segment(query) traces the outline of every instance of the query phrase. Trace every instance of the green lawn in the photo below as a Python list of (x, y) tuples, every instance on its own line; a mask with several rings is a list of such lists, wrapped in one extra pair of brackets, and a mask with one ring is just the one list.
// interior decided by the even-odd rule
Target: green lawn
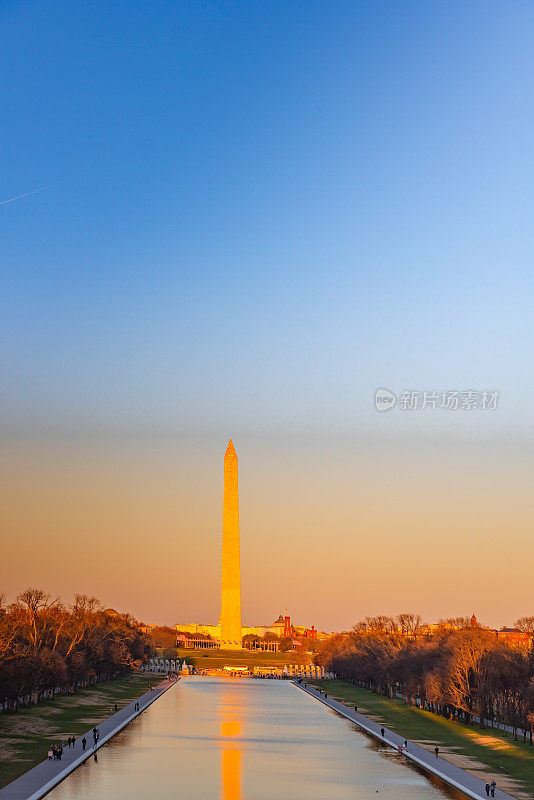
[(243, 651), (217, 650), (190, 650), (181, 648), (176, 651), (181, 662), (184, 658), (187, 663), (199, 668), (210, 669), (216, 669), (227, 665), (238, 666), (281, 666), (295, 662), (295, 653)]
[(136, 697), (145, 692), (148, 686), (158, 680), (153, 674), (133, 673), (123, 678), (120, 678), (83, 690), (71, 695), (57, 695), (55, 700), (40, 704), (13, 714), (0, 714), (0, 787), (4, 786), (46, 758), (47, 751), (50, 745), (73, 735), (77, 737), (96, 724), (100, 723), (114, 712), (114, 704), (117, 703), (119, 709)]
[(307, 683), (316, 685), (331, 697), (340, 700), (353, 708), (357, 704), (359, 712), (384, 721), (385, 726), (410, 740), (431, 743), (433, 749), (436, 742), (442, 750), (449, 750), (487, 766), (490, 773), (505, 775), (519, 782), (526, 793), (534, 799), (534, 747), (522, 741), (514, 741), (511, 734), (490, 729), (484, 730), (455, 723), (433, 714), (407, 705), (402, 700), (393, 700), (337, 680), (317, 680), (307, 679)]

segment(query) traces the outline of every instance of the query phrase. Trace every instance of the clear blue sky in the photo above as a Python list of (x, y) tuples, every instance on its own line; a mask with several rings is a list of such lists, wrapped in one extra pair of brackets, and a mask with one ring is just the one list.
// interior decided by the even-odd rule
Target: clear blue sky
[[(217, 619), (223, 453), (230, 433), (239, 451), (245, 620), (267, 622), (287, 607), (296, 619), (328, 628), (348, 626), (361, 616), (412, 609), (430, 618), (476, 612), (481, 619), (504, 625), (529, 612), (532, 554), (532, 506), (534, 230), (534, 5), (531, 0), (234, 2), (5, 0), (0, 6), (0, 354), (2, 529), (9, 531), (7, 561), (19, 567), (4, 577), (11, 597), (31, 582), (68, 597), (80, 589), (149, 620)], [(376, 390), (500, 390), (501, 404), (496, 412), (375, 412), (372, 401)], [(471, 577), (451, 594), (451, 577), (457, 574), (460, 553)], [(383, 564), (388, 555), (381, 592), (376, 593), (376, 563)], [(512, 551), (515, 570), (502, 573)]]
[[(0, 206), (4, 425), (208, 427), (233, 431), (241, 425), (282, 429), (320, 425), (327, 429), (401, 425), (374, 418), (371, 405), (374, 388), (499, 388), (503, 393), (500, 423), (532, 428), (532, 350), (534, 130), (534, 7), (531, 2), (151, 2), (3, 2), (1, 10), (1, 200), (47, 186), (46, 191)], [(451, 425), (435, 417), (424, 425)]]

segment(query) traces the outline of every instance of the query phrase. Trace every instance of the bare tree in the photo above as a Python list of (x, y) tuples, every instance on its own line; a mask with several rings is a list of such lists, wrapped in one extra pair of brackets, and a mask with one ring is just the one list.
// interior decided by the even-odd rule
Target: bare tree
[(408, 612), (404, 612), (397, 615), (397, 621), (399, 629), (403, 635), (416, 636), (420, 632), (423, 622), (422, 615)]
[(522, 631), (532, 634), (534, 634), (534, 616), (525, 616), (516, 620), (515, 627)]
[(20, 702), (26, 705), (48, 696), (52, 697), (58, 685), (69, 691), (75, 691), (76, 687), (114, 676), (129, 669), (152, 650), (149, 642), (138, 623), (130, 615), (102, 611), (96, 598), (78, 594), (69, 608), (42, 590), (31, 588), (18, 595), (14, 603), (7, 607), (0, 606), (0, 702), (4, 708), (15, 709)]

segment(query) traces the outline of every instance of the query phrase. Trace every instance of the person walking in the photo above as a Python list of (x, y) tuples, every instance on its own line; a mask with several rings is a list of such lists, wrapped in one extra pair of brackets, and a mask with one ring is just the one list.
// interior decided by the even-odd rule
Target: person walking
[(68, 746), (70, 749), (71, 745), (71, 738), (69, 735), (67, 742), (68, 740)]
[(404, 749), (408, 750), (408, 742), (405, 738), (404, 743)]
[(117, 712), (118, 708), (118, 706), (116, 702), (114, 706), (115, 712)]
[(439, 748), (437, 745), (434, 749), (436, 759), (437, 758), (439, 757)]
[(76, 739), (73, 735), (72, 740), (72, 747), (76, 746), (75, 745)]
[(82, 739), (82, 748), (84, 752), (86, 748), (87, 739), (86, 741), (85, 735)]
[(63, 748), (60, 746), (58, 749), (58, 760), (61, 761), (63, 752)]
[(486, 781), (485, 788), (486, 794), (489, 798), (490, 794), (490, 784), (487, 782)]
[(495, 796), (496, 784), (495, 780), (492, 780), (490, 787), (491, 797), (493, 797)]
[(385, 731), (384, 727), (381, 727), (381, 737), (384, 738), (385, 732)]
[(48, 760), (52, 760), (53, 758), (53, 752), (51, 748), (49, 748), (48, 753)]

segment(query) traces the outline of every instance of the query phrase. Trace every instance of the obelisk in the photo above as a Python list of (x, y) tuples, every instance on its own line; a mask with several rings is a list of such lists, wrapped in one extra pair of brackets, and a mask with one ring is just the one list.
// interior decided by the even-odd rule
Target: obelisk
[(224, 459), (223, 512), (222, 584), (221, 589), (221, 609), (220, 624), (222, 645), (222, 649), (242, 649), (241, 608), (240, 553), (239, 521), (238, 478), (238, 460), (232, 440), (230, 438)]

